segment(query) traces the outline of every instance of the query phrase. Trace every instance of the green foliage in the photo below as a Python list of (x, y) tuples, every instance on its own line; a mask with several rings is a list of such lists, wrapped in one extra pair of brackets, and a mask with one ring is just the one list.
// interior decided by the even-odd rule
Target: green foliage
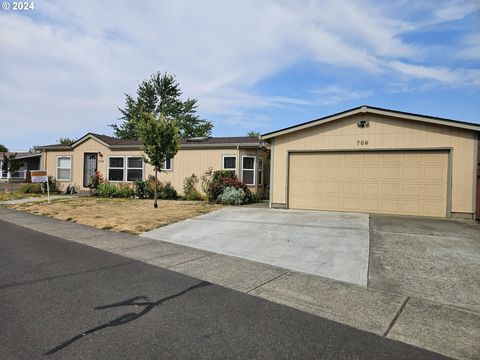
[(241, 205), (248, 202), (249, 199), (247, 194), (242, 188), (238, 188), (238, 189), (233, 186), (229, 186), (224, 189), (223, 193), (218, 196), (217, 201), (219, 203), (226, 205)]
[(35, 153), (40, 151), (39, 147), (41, 146), (39, 145), (33, 145), (33, 146), (29, 148), (28, 152), (31, 153)]
[(213, 177), (213, 172), (214, 172), (212, 167), (209, 167), (202, 176), (201, 179), (201, 186), (202, 192), (206, 195), (208, 194), (208, 190)]
[(162, 116), (171, 121), (175, 122), (179, 129), (181, 138), (207, 136), (211, 135), (213, 126), (212, 122), (202, 120), (196, 115), (197, 107), (197, 100), (188, 98), (184, 101), (180, 98), (182, 94), (179, 84), (174, 75), (158, 72), (153, 74), (150, 78), (142, 81), (139, 86), (135, 97), (128, 94), (125, 95), (125, 104), (123, 109), (119, 108), (121, 115), (120, 120), (123, 122), (119, 125), (114, 124), (110, 125), (114, 130), (115, 136), (126, 139), (140, 139), (137, 130), (138, 123), (142, 121), (142, 113), (150, 113), (157, 117)]
[(4, 152), (3, 155), (2, 171), (4, 172), (8, 172), (12, 173), (17, 172), (20, 168), (22, 164), (22, 162), (16, 159), (16, 157), (17, 153), (13, 153), (9, 155), (8, 154)]
[(158, 198), (165, 200), (173, 200), (178, 198), (178, 194), (177, 192), (171, 184), (170, 182), (166, 182), (161, 188), (158, 194)]
[(196, 187), (199, 181), (196, 175), (194, 174), (193, 174), (189, 177), (184, 178), (183, 187), (184, 198), (185, 200), (194, 201), (202, 200), (202, 196), (200, 192), (198, 191)]
[[(48, 182), (50, 193), (59, 193), (60, 191), (59, 183), (58, 182), (55, 177), (51, 176), (48, 176)], [(45, 183), (41, 183), (43, 192), (45, 193), (47, 192), (46, 181)]]
[(22, 193), (29, 194), (42, 194), (43, 192), (41, 183), (26, 183), (24, 184), (23, 184), (18, 187), (18, 191)]
[(75, 139), (66, 137), (61, 137), (58, 141), (59, 144), (66, 145), (70, 145), (76, 141)]
[[(139, 180), (135, 182), (134, 187), (134, 196), (141, 199), (153, 199), (154, 197), (155, 180), (154, 176), (149, 176), (149, 179), (146, 181)], [(157, 194), (159, 199), (177, 199), (178, 195), (177, 192), (169, 182), (165, 184), (157, 181)]]
[(95, 171), (95, 174), (90, 177), (90, 182), (88, 186), (89, 188), (94, 189), (98, 189), (99, 186), (105, 182), (105, 181), (102, 175), (99, 171)]
[(210, 183), (208, 187), (207, 196), (210, 201), (217, 201), (217, 199), (224, 191), (228, 187), (233, 187), (237, 189), (242, 189), (249, 197), (251, 193), (244, 183), (238, 180), (234, 172), (229, 170), (218, 170), (213, 173)]
[(157, 171), (162, 171), (166, 160), (174, 157), (174, 155), (178, 152), (180, 139), (178, 127), (172, 122), (161, 116), (157, 119), (152, 113), (144, 113), (141, 115), (142, 121), (138, 123), (137, 129), (139, 137), (143, 145), (143, 150), (146, 156), (145, 161), (152, 165)]
[(97, 196), (105, 198), (130, 198), (134, 196), (134, 191), (133, 187), (129, 184), (123, 183), (118, 184), (112, 183), (104, 183), (99, 185), (96, 194)]
[(257, 131), (249, 131), (247, 134), (247, 136), (251, 137), (255, 137), (259, 138), (261, 135), (261, 133)]
[(0, 145), (0, 152), (3, 153), (7, 152), (9, 151), (7, 147), (5, 145), (1, 144)]

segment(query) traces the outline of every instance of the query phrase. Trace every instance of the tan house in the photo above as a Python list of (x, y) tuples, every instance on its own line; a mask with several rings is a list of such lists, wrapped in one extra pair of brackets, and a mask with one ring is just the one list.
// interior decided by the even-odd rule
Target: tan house
[[(70, 145), (55, 144), (39, 147), (43, 154), (42, 159), (42, 168), (46, 170), (49, 175), (55, 176), (63, 187), (71, 184), (77, 186), (81, 189), (87, 189), (90, 182), (90, 177), (98, 170), (107, 181), (120, 183), (144, 180), (154, 173), (152, 166), (143, 160), (141, 142), (134, 140), (126, 140), (98, 134), (89, 133)], [(254, 192), (263, 193), (268, 189), (269, 176), (269, 151), (257, 137), (203, 137), (189, 139), (182, 141), (180, 149), (173, 159), (169, 159), (165, 164), (165, 171), (159, 174), (159, 180), (163, 182), (170, 182), (177, 191), (182, 194), (183, 180), (193, 174), (199, 178), (210, 168), (217, 170), (222, 169), (235, 171), (238, 177)]]
[(271, 158), (270, 205), (277, 208), (323, 210), (444, 217), (463, 217), (472, 219), (475, 215), (480, 219), (480, 167), (479, 142), (480, 124), (469, 123), (366, 106), (353, 109), (262, 135), (262, 140), (269, 142), (271, 146)]

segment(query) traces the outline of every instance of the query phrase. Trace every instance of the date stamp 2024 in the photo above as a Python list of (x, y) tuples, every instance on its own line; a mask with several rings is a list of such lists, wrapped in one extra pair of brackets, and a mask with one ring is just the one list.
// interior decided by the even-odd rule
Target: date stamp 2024
[(33, 11), (35, 8), (34, 3), (31, 1), (20, 1), (22, 2), (12, 1), (14, 2), (3, 1), (1, 6), (4, 11), (10, 11), (8, 10), (15, 11)]

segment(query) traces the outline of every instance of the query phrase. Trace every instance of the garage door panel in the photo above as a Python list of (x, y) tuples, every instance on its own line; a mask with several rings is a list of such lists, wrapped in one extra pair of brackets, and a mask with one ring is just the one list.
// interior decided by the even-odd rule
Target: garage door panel
[(344, 152), (297, 154), (290, 154), (289, 208), (322, 210), (371, 212), (446, 217), (447, 203), (448, 152), (430, 151), (381, 151), (377, 152)]

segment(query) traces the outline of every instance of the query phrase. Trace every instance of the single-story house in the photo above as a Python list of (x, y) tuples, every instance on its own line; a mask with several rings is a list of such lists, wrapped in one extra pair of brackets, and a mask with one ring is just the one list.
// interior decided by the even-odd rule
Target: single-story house
[[(70, 184), (86, 190), (90, 182), (90, 177), (98, 170), (106, 181), (120, 183), (146, 179), (155, 173), (153, 167), (142, 159), (142, 145), (138, 140), (132, 140), (120, 139), (100, 134), (88, 133), (70, 145), (54, 144), (39, 147), (43, 154), (43, 161), (42, 168), (46, 170), (48, 174), (56, 177), (63, 188)], [(235, 171), (240, 180), (244, 182), (254, 192), (263, 193), (268, 189), (269, 175), (269, 151), (258, 137), (202, 137), (183, 140), (180, 149), (174, 158), (166, 161), (164, 169), (159, 175), (159, 181), (164, 182), (170, 182), (178, 192), (182, 193), (183, 182), (185, 178), (195, 174), (199, 179), (209, 168)]]
[[(0, 182), (6, 181), (15, 182), (23, 182), (28, 181), (29, 171), (32, 170), (39, 170), (41, 165), (41, 161), (42, 153), (38, 152), (29, 153), (27, 152), (16, 152), (15, 159), (19, 161), (21, 165), (18, 171), (10, 173), (3, 171), (3, 158), (4, 154), (0, 152)], [(6, 152), (7, 156), (12, 155), (12, 152)]]
[(261, 139), (270, 143), (271, 157), (270, 206), (277, 208), (323, 210), (443, 217), (475, 218), (480, 219), (480, 153), (479, 144), (480, 124), (464, 122), (367, 106), (359, 107), (262, 135)]

